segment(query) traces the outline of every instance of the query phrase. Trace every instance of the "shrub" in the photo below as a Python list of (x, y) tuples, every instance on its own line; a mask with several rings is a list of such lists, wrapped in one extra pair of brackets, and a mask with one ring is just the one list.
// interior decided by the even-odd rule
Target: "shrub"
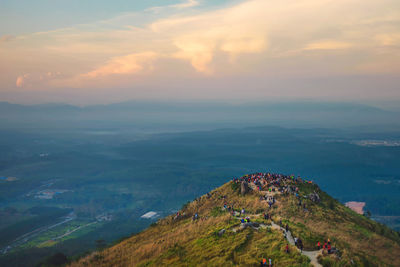
[(236, 182), (231, 182), (231, 189), (236, 192), (237, 190), (238, 192), (240, 187), (239, 184), (235, 183)]

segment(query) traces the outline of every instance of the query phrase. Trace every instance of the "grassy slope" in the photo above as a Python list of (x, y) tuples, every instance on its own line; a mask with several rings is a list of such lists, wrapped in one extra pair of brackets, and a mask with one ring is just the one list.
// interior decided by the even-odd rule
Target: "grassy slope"
[[(100, 252), (96, 252), (70, 265), (74, 267), (79, 266), (158, 266), (163, 265), (186, 266), (256, 266), (263, 257), (272, 258), (275, 266), (309, 266), (309, 259), (301, 255), (292, 247), (290, 255), (283, 252), (286, 242), (281, 233), (275, 230), (263, 229), (256, 230), (248, 228), (234, 233), (231, 229), (237, 229), (239, 221), (220, 209), (225, 201), (232, 205), (238, 210), (244, 207), (254, 220), (262, 222), (261, 216), (267, 205), (259, 200), (258, 192), (241, 197), (233, 187), (228, 183), (213, 191), (211, 199), (204, 196), (184, 206), (182, 210), (186, 215), (176, 221), (170, 216), (160, 220), (157, 224), (138, 234), (131, 237), (112, 247)], [(289, 223), (293, 233), (303, 239), (306, 248), (315, 249), (315, 241), (329, 238), (341, 251), (341, 257), (323, 256), (320, 261), (326, 266), (333, 266), (350, 265), (351, 261), (361, 266), (399, 265), (400, 254), (399, 237), (389, 229), (353, 212), (334, 200), (321, 191), (322, 201), (319, 205), (306, 202), (310, 212), (305, 212), (296, 206), (295, 196), (278, 196), (278, 203), (271, 212), (276, 223), (280, 219)], [(301, 185), (301, 192), (305, 194), (313, 190), (319, 190), (314, 184)], [(202, 219), (192, 223), (191, 217), (196, 211)], [(220, 237), (217, 232), (222, 229), (226, 229), (226, 233)], [(222, 195), (226, 195), (226, 200), (222, 199)]]
[(350, 209), (341, 204), (319, 189), (317, 185), (311, 184), (304, 184), (299, 187), (303, 195), (315, 190), (318, 191), (322, 199), (321, 204), (316, 204), (309, 201), (305, 201), (310, 212), (305, 212), (296, 205), (297, 201), (293, 196), (285, 197), (280, 197), (276, 211), (276, 216), (288, 221), (294, 235), (299, 236), (305, 241), (305, 247), (309, 249), (315, 249), (315, 245), (318, 240), (330, 238), (334, 246), (338, 247), (341, 252), (341, 258), (331, 257), (325, 257), (321, 262), (328, 266), (331, 265), (343, 266), (341, 265), (349, 265), (352, 261), (360, 265), (371, 266), (391, 265), (396, 266), (400, 266), (400, 238), (398, 233), (385, 226), (356, 213)]

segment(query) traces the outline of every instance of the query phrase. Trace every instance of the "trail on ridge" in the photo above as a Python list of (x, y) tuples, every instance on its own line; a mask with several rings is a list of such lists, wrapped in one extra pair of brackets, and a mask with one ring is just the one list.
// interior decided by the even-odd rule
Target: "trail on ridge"
[[(321, 250), (309, 251), (300, 251), (300, 250), (296, 245), (296, 249), (304, 255), (310, 258), (312, 264), (316, 267), (322, 267), (322, 265), (318, 263), (317, 257), (321, 252)], [(295, 246), (294, 238), (293, 237), (290, 231), (291, 230), (285, 231), (287, 230), (271, 221), (272, 229), (275, 229), (280, 230), (284, 232), (287, 240), (289, 244)]]

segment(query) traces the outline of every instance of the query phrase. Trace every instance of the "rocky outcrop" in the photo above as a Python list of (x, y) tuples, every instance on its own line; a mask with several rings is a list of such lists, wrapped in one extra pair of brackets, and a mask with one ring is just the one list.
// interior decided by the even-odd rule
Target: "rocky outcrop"
[(251, 190), (247, 182), (243, 181), (242, 180), (241, 187), (241, 191), (240, 191), (242, 195), (248, 194), (247, 193)]

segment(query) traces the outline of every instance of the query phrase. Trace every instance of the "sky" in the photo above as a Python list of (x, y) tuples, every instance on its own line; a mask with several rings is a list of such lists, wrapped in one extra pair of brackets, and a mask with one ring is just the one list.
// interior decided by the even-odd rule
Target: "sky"
[(149, 100), (219, 100), (232, 101), (289, 100), (308, 99), (330, 101), (356, 101), (361, 102), (400, 101), (400, 1), (395, 0), (166, 0), (129, 1), (116, 0), (36, 0), (0, 0), (0, 100), (21, 103), (63, 102), (82, 105), (144, 99)]

